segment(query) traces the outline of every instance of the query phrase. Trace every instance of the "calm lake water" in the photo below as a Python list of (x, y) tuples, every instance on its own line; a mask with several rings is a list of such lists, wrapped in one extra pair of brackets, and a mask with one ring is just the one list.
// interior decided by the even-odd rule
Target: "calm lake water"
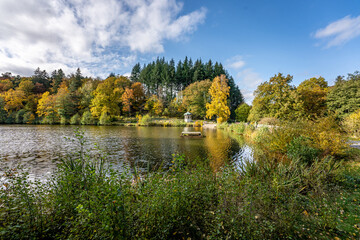
[[(81, 126), (80, 130), (84, 132), (84, 135), (87, 141), (86, 147), (90, 149), (96, 144), (101, 149), (108, 154), (109, 161), (117, 168), (121, 168), (125, 164), (129, 164), (144, 169), (148, 167), (153, 168), (161, 164), (167, 165), (173, 158), (173, 154), (183, 154), (186, 158), (203, 161), (208, 158), (210, 164), (213, 169), (217, 169), (227, 163), (237, 163), (241, 162), (243, 158), (251, 158), (251, 149), (244, 144), (240, 139), (236, 140), (223, 131), (210, 129), (204, 130), (203, 129), (176, 127), (131, 127), (109, 126)], [(32, 176), (37, 177), (45, 176), (51, 174), (60, 158), (76, 150), (76, 146), (68, 138), (74, 138), (74, 127), (70, 126), (18, 125), (0, 125), (0, 168), (7, 166), (14, 167), (19, 163), (23, 164), (29, 171)], [(202, 131), (206, 137), (202, 138), (181, 138), (180, 135), (183, 130), (190, 131)]]

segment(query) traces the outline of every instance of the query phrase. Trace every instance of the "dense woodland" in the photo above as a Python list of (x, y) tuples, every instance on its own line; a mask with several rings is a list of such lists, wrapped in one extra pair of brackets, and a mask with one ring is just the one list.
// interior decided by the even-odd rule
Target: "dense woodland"
[(204, 64), (200, 59), (194, 62), (186, 57), (184, 61), (180, 61), (175, 65), (174, 60), (166, 61), (162, 58), (141, 67), (139, 63), (134, 66), (130, 77), (118, 76), (112, 73), (104, 80), (84, 77), (79, 69), (74, 73), (67, 75), (60, 69), (53, 71), (50, 76), (45, 70), (36, 69), (32, 77), (13, 76), (9, 73), (3, 73), (0, 79), (0, 123), (8, 123), (81, 124), (106, 124), (123, 117), (127, 117), (146, 114), (171, 117), (180, 117), (187, 111), (193, 111), (196, 118), (206, 118), (206, 104), (211, 102), (209, 91), (212, 79), (223, 74), (230, 89), (226, 101), (231, 113), (231, 118), (235, 119), (235, 110), (244, 100), (242, 94), (232, 78), (220, 63), (213, 64), (211, 60)]
[[(138, 63), (133, 68), (130, 77), (119, 76), (112, 73), (104, 80), (97, 78), (84, 77), (79, 69), (74, 73), (67, 75), (60, 69), (53, 71), (50, 75), (44, 70), (36, 69), (31, 77), (14, 76), (10, 73), (3, 73), (0, 79), (0, 123), (89, 124), (106, 124), (129, 117), (133, 117), (148, 114), (152, 116), (181, 117), (186, 111), (190, 111), (196, 119), (217, 119), (219, 123), (228, 120), (257, 122), (268, 118), (283, 120), (305, 119), (314, 120), (330, 115), (349, 122), (360, 116), (360, 73), (356, 72), (347, 76), (338, 76), (334, 86), (328, 86), (328, 82), (323, 77), (311, 78), (303, 81), (297, 86), (292, 85), (293, 76), (279, 73), (273, 76), (270, 80), (260, 84), (254, 93), (255, 97), (251, 106), (245, 104), (242, 94), (232, 78), (220, 63), (213, 64), (211, 60), (205, 63), (200, 60), (194, 62), (186, 57), (183, 61), (177, 63), (173, 60), (166, 61), (163, 57), (142, 66)], [(220, 81), (215, 90), (215, 78)], [(214, 104), (215, 101), (225, 104)], [(222, 97), (221, 92), (227, 93)]]

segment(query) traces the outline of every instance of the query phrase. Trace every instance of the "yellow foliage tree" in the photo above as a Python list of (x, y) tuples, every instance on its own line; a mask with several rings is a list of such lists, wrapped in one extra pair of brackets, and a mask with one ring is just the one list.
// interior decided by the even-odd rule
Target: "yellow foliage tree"
[(216, 77), (213, 81), (211, 86), (209, 90), (209, 92), (211, 96), (211, 102), (206, 104), (206, 110), (207, 108), (206, 117), (209, 119), (216, 115), (217, 118), (217, 122), (220, 123), (227, 121), (230, 116), (230, 110), (228, 104), (228, 100), (227, 102), (230, 92), (230, 88), (228, 85), (228, 80), (227, 80), (225, 75), (221, 75), (220, 77)]
[(104, 111), (111, 116), (115, 116), (120, 114), (120, 110), (119, 106), (121, 103), (121, 97), (124, 92), (126, 87), (130, 87), (131, 81), (125, 77), (121, 76), (118, 78), (114, 77), (110, 77), (106, 79), (98, 85), (96, 89), (93, 93), (94, 97), (91, 103), (90, 110), (92, 114), (95, 118), (99, 118)]
[(45, 92), (39, 100), (38, 104), (37, 111), (38, 116), (43, 116), (46, 121), (45, 122), (50, 124), (55, 123), (58, 117), (55, 106), (56, 102), (56, 98), (54, 95), (50, 95), (50, 93), (49, 92)]
[(23, 91), (17, 89), (17, 90), (10, 89), (9, 91), (5, 92), (4, 97), (6, 104), (4, 107), (5, 110), (9, 112), (16, 111), (17, 111), (23, 108), (24, 107), (23, 102), (26, 100), (25, 95)]
[(308, 119), (315, 119), (324, 115), (326, 111), (326, 98), (328, 91), (328, 85), (324, 78), (321, 77), (317, 78), (311, 78), (302, 82), (297, 88), (296, 90), (302, 104), (302, 111), (301, 115)]
[(346, 131), (351, 135), (355, 137), (360, 137), (360, 109), (355, 112), (351, 114), (344, 118), (343, 125)]
[(18, 89), (24, 92), (27, 97), (31, 95), (32, 94), (33, 94), (32, 90), (34, 89), (34, 86), (33, 82), (29, 79), (25, 78), (20, 82), (19, 87)]
[(145, 110), (149, 111), (150, 115), (160, 115), (163, 109), (163, 104), (161, 100), (156, 95), (152, 95), (147, 101), (144, 108)]

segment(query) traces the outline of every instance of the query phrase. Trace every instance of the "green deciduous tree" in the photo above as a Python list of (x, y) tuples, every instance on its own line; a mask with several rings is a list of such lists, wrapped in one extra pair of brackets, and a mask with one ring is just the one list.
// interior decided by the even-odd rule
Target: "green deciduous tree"
[(327, 103), (328, 109), (334, 112), (338, 117), (342, 118), (354, 112), (360, 108), (360, 72), (356, 72), (353, 74), (349, 74), (346, 80), (342, 78), (338, 78), (334, 87), (330, 88), (329, 94), (327, 96)]
[(82, 116), (81, 120), (81, 124), (84, 125), (90, 125), (95, 123), (95, 122), (90, 111), (85, 111)]
[(213, 83), (209, 80), (205, 80), (201, 81), (195, 82), (186, 87), (182, 92), (183, 100), (184, 107), (193, 114), (194, 117), (204, 118), (206, 115), (207, 107), (206, 109), (206, 104), (210, 102), (210, 95), (209, 90), (212, 84)]
[(252, 107), (245, 103), (244, 103), (240, 105), (239, 105), (237, 109), (235, 110), (236, 116), (236, 121), (242, 122), (246, 122), (248, 118), (251, 108)]
[(0, 123), (5, 123), (5, 122), (7, 118), (7, 113), (4, 107), (5, 107), (5, 102), (4, 98), (0, 96)]
[(258, 86), (254, 93), (255, 97), (253, 101), (248, 120), (253, 121), (258, 121), (262, 118), (267, 117), (274, 117), (280, 119), (288, 119), (300, 117), (301, 112), (300, 110), (302, 106), (294, 86), (290, 85), (292, 81), (293, 77), (289, 75), (285, 76), (280, 73), (269, 79), (271, 80), (265, 82)]

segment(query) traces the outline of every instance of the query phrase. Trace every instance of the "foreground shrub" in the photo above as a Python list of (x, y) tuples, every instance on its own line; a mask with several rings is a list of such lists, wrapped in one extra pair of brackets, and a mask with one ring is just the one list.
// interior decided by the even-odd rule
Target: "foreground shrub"
[[(195, 164), (182, 157), (176, 157), (169, 167), (150, 173), (141, 173), (135, 169), (129, 170), (125, 166), (121, 172), (117, 172), (107, 165), (106, 155), (86, 150), (87, 144), (82, 134), (76, 132), (76, 138), (73, 142), (79, 150), (63, 159), (52, 179), (46, 182), (30, 182), (26, 173), (19, 173), (16, 168), (8, 170), (0, 180), (0, 239), (189, 239), (306, 239), (359, 238), (358, 217), (360, 213), (360, 207), (356, 201), (360, 196), (357, 187), (360, 182), (359, 167), (346, 170), (332, 157), (323, 158), (320, 162), (317, 158), (309, 165), (297, 157), (292, 161), (274, 161), (262, 155), (255, 161), (242, 161), (236, 166), (227, 166), (215, 173), (205, 164)], [(308, 140), (300, 139), (299, 144)], [(297, 146), (295, 140), (292, 145)]]
[(290, 159), (295, 160), (299, 160), (304, 163), (311, 164), (312, 164), (314, 160), (318, 157), (319, 157), (320, 150), (312, 147), (313, 144), (312, 144), (310, 139), (302, 136), (298, 136), (300, 137), (296, 137), (288, 144), (287, 149), (287, 155)]

